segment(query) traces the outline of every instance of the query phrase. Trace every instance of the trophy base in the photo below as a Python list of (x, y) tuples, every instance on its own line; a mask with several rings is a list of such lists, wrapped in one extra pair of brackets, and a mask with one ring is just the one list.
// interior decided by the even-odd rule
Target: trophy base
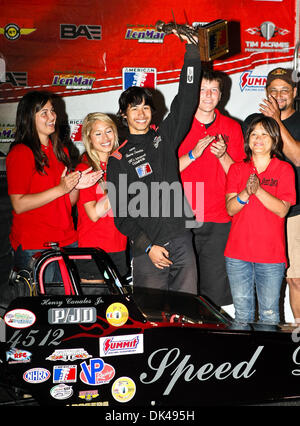
[(202, 61), (208, 62), (213, 60), (228, 53), (229, 52), (228, 43), (228, 29), (226, 20), (217, 20), (204, 25), (197, 28), (198, 32), (200, 55)]

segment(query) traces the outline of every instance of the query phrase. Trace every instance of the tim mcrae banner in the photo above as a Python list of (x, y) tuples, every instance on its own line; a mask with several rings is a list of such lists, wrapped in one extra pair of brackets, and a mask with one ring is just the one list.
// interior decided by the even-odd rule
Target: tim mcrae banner
[(0, 102), (17, 102), (26, 91), (33, 89), (46, 89), (64, 96), (68, 96), (115, 90), (121, 90), (126, 86), (135, 84), (152, 87), (159, 85), (178, 81), (179, 72), (182, 62), (184, 47), (174, 37), (155, 30), (155, 23), (159, 20), (166, 22), (175, 21), (180, 24), (207, 23), (217, 19), (223, 19), (228, 21), (230, 51), (226, 56), (216, 59), (213, 64), (214, 68), (232, 74), (252, 69), (259, 65), (290, 61), (293, 56), (296, 37), (295, 30), (296, 0), (184, 0), (144, 0), (140, 2), (133, 0), (48, 0), (44, 3), (33, 0), (0, 0), (0, 55), (5, 61), (5, 72), (0, 83)]

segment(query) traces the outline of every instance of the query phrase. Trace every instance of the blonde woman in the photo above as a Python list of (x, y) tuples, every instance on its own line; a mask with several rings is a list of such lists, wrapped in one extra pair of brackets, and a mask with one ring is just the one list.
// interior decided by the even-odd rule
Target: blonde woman
[[(125, 276), (128, 271), (126, 256), (127, 237), (120, 233), (115, 226), (113, 216), (105, 187), (106, 177), (106, 169), (108, 158), (113, 151), (118, 147), (118, 135), (116, 125), (110, 117), (103, 113), (95, 112), (87, 115), (83, 121), (82, 132), (82, 137), (85, 148), (85, 151), (81, 158), (81, 163), (77, 166), (76, 170), (83, 171), (91, 167), (96, 171), (103, 171), (102, 178), (92, 187), (80, 191), (79, 199), (77, 203), (78, 211), (78, 247), (99, 247), (108, 253), (121, 276)], [(91, 263), (87, 262), (86, 269), (85, 278), (93, 279), (96, 273), (92, 268)]]

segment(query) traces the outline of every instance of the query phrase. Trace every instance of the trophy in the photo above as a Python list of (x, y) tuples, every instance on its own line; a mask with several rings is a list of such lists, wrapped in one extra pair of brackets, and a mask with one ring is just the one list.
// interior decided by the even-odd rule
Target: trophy
[[(180, 39), (183, 34), (193, 43), (199, 46), (201, 59), (206, 62), (213, 60), (229, 52), (228, 43), (228, 36), (227, 21), (219, 19), (206, 24), (196, 23), (193, 26), (178, 24), (174, 21), (166, 24), (162, 21), (156, 21), (155, 27), (157, 31), (163, 32), (167, 35), (176, 30)], [(196, 41), (194, 37), (197, 37), (198, 41)]]

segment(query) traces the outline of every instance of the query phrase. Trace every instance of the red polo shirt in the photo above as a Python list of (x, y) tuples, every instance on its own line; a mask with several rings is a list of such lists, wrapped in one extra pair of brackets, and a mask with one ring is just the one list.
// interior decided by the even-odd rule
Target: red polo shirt
[[(266, 263), (286, 263), (285, 234), (285, 218), (281, 218), (277, 215), (266, 208), (258, 199), (255, 195), (251, 195), (249, 199), (249, 203), (243, 207), (241, 211), (233, 216), (231, 229), (225, 251), (225, 256), (251, 262)], [(294, 205), (296, 201), (295, 182), (295, 175), (293, 169), (289, 163), (273, 158), (264, 172), (258, 174), (252, 162), (247, 163), (243, 162), (233, 164), (230, 168), (228, 175), (226, 193), (240, 193), (246, 186), (247, 181), (251, 173), (255, 172), (259, 178), (261, 187), (265, 190), (279, 199), (290, 203)]]
[[(185, 194), (196, 216), (197, 221), (202, 222), (211, 222), (222, 223), (229, 222), (231, 219), (226, 210), (225, 201), (226, 175), (224, 170), (216, 156), (210, 152), (210, 145), (204, 151), (201, 157), (190, 164), (186, 169), (181, 172), (181, 176), (182, 182), (185, 188)], [(215, 110), (216, 116), (214, 122), (206, 129), (205, 125), (194, 118), (191, 129), (179, 148), (178, 153), (179, 157), (187, 153), (194, 148), (198, 141), (208, 135), (215, 135), (222, 134), (227, 146), (227, 152), (234, 161), (240, 161), (245, 157), (243, 135), (239, 123), (232, 119), (223, 115), (217, 110)]]
[[(78, 224), (77, 228), (78, 232), (78, 243), (79, 247), (99, 247), (108, 253), (124, 251), (127, 245), (127, 237), (120, 233), (115, 226), (113, 214), (111, 209), (102, 217), (96, 222), (91, 221), (85, 211), (84, 204), (91, 201), (99, 201), (104, 195), (103, 191), (100, 185), (98, 184), (86, 189), (80, 190), (80, 195), (77, 203), (78, 213)], [(76, 169), (82, 171), (90, 167), (85, 163), (80, 163)], [(101, 168), (106, 171), (106, 163), (101, 163)], [(106, 181), (106, 172), (103, 177)]]
[[(60, 246), (65, 246), (75, 242), (77, 239), (77, 234), (74, 229), (73, 220), (71, 214), (72, 207), (70, 202), (69, 193), (43, 206), (23, 213), (17, 214), (13, 211), (13, 219), (10, 237), (12, 247), (16, 250), (21, 243), (23, 249), (45, 249), (44, 243), (51, 242), (58, 242)], [(61, 176), (65, 167), (56, 157), (53, 150), (51, 141), (47, 147), (41, 146), (48, 159), (49, 163), (49, 168), (45, 167), (45, 174), (40, 174), (36, 171), (34, 157), (30, 148), (23, 144), (19, 144), (13, 147), (7, 156), (6, 165), (8, 188), (8, 194), (32, 194), (41, 192), (51, 188), (59, 184)]]

